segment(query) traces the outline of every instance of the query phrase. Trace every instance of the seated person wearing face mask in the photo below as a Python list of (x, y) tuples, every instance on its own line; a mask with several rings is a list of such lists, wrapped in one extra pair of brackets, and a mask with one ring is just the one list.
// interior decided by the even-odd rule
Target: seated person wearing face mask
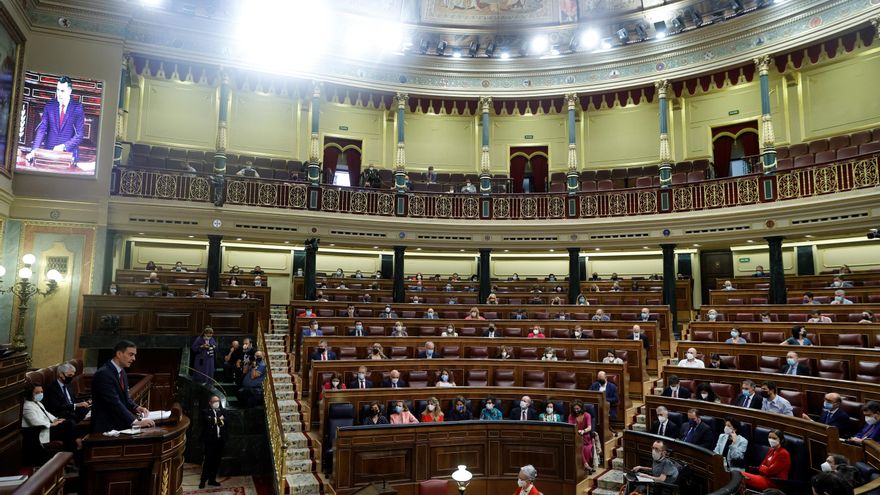
[(597, 391), (605, 391), (606, 399), (609, 404), (610, 414), (610, 418), (616, 418), (618, 400), (618, 395), (617, 386), (613, 383), (607, 381), (607, 377), (605, 371), (599, 371), (597, 374), (597, 380), (590, 386), (590, 390)]
[(435, 312), (432, 308), (428, 308), (425, 313), (424, 318), (427, 319), (438, 319), (438, 317)]
[(518, 475), (518, 479), (517, 483), (518, 487), (514, 492), (513, 495), (540, 495), (540, 493), (534, 484), (534, 481), (537, 476), (537, 470), (531, 465), (527, 465), (522, 467)]
[(387, 417), (381, 413), (381, 408), (377, 401), (373, 401), (370, 405), (370, 409), (366, 417), (362, 420), (362, 425), (390, 424)]
[(776, 485), (770, 480), (774, 478), (778, 479), (787, 480), (789, 471), (791, 466), (791, 460), (789, 452), (783, 447), (784, 439), (784, 433), (780, 430), (772, 430), (768, 435), (768, 441), (770, 448), (762, 461), (760, 466), (748, 468), (743, 474), (746, 487), (753, 490), (761, 491), (770, 488), (776, 488)]
[(766, 412), (773, 412), (779, 414), (790, 416), (793, 416), (793, 409), (790, 402), (786, 399), (778, 395), (778, 389), (775, 382), (769, 381), (764, 384), (763, 389), (761, 394), (764, 399), (762, 406), (762, 410)]
[(793, 351), (787, 353), (786, 362), (780, 369), (779, 373), (788, 375), (807, 376), (811, 375), (810, 369), (805, 365), (799, 363), (799, 359), (797, 353)]
[(652, 422), (650, 433), (657, 435), (664, 436), (669, 438), (678, 439), (680, 435), (680, 430), (677, 424), (669, 420), (668, 415), (668, 410), (663, 406), (659, 406), (656, 410), (657, 419)]
[(322, 387), (321, 398), (322, 400), (324, 395), (324, 391), (331, 390), (346, 390), (346, 384), (342, 383), (341, 374), (334, 372), (331, 376), (331, 378), (325, 382)]
[(484, 406), (480, 413), (479, 419), (481, 420), (498, 421), (503, 420), (503, 414), (501, 410), (496, 407), (497, 402), (494, 397), (488, 397), (485, 402)]
[(382, 387), (385, 388), (403, 388), (408, 387), (408, 383), (404, 380), (400, 378), (400, 373), (397, 369), (389, 371), (389, 377), (383, 380)]
[[(661, 440), (656, 440), (652, 446), (652, 465), (650, 468), (642, 466), (636, 466), (632, 471), (636, 473), (641, 477), (649, 478), (653, 482), (657, 482), (674, 484), (679, 476), (679, 470), (677, 466), (669, 457), (665, 443)], [(647, 488), (646, 481), (631, 481), (627, 483), (626, 493), (647, 493)]]
[(578, 325), (573, 328), (572, 338), (577, 339), (585, 339), (589, 338), (588, 334), (584, 333), (580, 325)]
[(667, 387), (662, 391), (662, 396), (676, 398), (691, 399), (691, 391), (686, 387), (680, 386), (680, 379), (675, 375), (670, 375), (667, 380)]
[(642, 308), (638, 318), (639, 321), (655, 321), (656, 317), (652, 315), (651, 314), (648, 308)]
[(754, 409), (762, 409), (764, 399), (757, 389), (755, 383), (750, 380), (744, 380), (741, 385), (741, 393), (737, 398), (735, 402), (735, 406)]
[(435, 349), (435, 344), (431, 341), (427, 341), (425, 344), (425, 349), (417, 354), (417, 358), (422, 359), (438, 359), (443, 357)]
[(807, 323), (833, 323), (830, 317), (821, 314), (819, 310), (815, 310), (810, 312), (810, 316), (807, 321)]
[(734, 327), (730, 332), (730, 338), (726, 339), (724, 343), (731, 344), (746, 344), (749, 342), (742, 337), (739, 329)]
[(877, 423), (880, 418), (880, 402), (874, 401), (869, 401), (862, 407), (865, 423), (861, 430), (855, 435), (846, 441), (852, 443), (861, 445), (865, 439), (870, 439), (876, 441), (880, 440), (880, 424)]
[(387, 319), (394, 319), (398, 318), (398, 316), (396, 312), (394, 312), (390, 306), (385, 306), (384, 311), (380, 313), (380, 318)]
[(509, 419), (514, 420), (531, 420), (533, 421), (538, 419), (538, 414), (532, 406), (532, 402), (529, 396), (523, 396), (520, 401), (517, 407), (512, 408), (510, 412)]
[[(839, 393), (830, 392), (825, 395), (823, 403), (823, 411), (819, 417), (818, 422), (827, 425), (837, 427), (842, 436), (849, 428), (850, 422), (850, 418), (848, 414), (840, 408), (842, 402), (842, 398)], [(802, 412), (802, 418), (807, 420), (814, 421), (808, 414)]]
[(800, 324), (797, 324), (792, 327), (791, 332), (791, 336), (781, 344), (784, 345), (790, 345), (809, 346), (813, 345), (812, 341), (807, 337), (807, 332), (806, 327)]
[(446, 413), (446, 422), (455, 421), (468, 421), (473, 419), (471, 412), (466, 406), (466, 401), (464, 397), (459, 396), (454, 399), (451, 409)]
[(743, 436), (739, 434), (740, 424), (735, 418), (730, 417), (726, 417), (724, 431), (719, 436), (714, 452), (724, 457), (725, 465), (728, 470), (736, 470), (744, 468), (744, 458), (748, 445), (748, 440)]
[(349, 331), (349, 336), (353, 336), (360, 337), (366, 336), (367, 334), (362, 321), (357, 320), (353, 329)]
[(718, 314), (716, 310), (714, 309), (710, 309), (707, 313), (707, 321), (714, 322), (718, 320)]
[(368, 377), (367, 369), (366, 366), (360, 366), (356, 375), (354, 379), (349, 382), (348, 387), (350, 389), (368, 389), (373, 388), (374, 384)]
[(392, 412), (389, 417), (389, 424), (415, 424), (419, 423), (418, 419), (410, 412), (409, 408), (405, 402), (398, 400), (395, 404)]
[(503, 346), (499, 348), (499, 351), (496, 357), (498, 359), (513, 359), (514, 355), (512, 349), (512, 347), (508, 346)]
[(336, 360), (337, 356), (335, 352), (329, 350), (327, 342), (325, 340), (321, 340), (317, 348), (310, 357), (314, 361), (323, 361)]
[(554, 404), (552, 402), (548, 402), (545, 408), (545, 411), (539, 414), (539, 420), (546, 422), (562, 422), (562, 416), (556, 412)]
[(854, 304), (852, 300), (846, 298), (845, 290), (839, 289), (834, 292), (834, 299), (829, 304)]
[[(846, 457), (840, 454), (831, 454), (827, 456), (826, 461), (821, 464), (820, 468), (822, 473), (834, 473), (847, 482), (853, 488), (861, 486), (864, 482), (860, 470), (852, 465)], [(830, 491), (824, 492), (830, 495), (835, 495), (847, 492), (839, 490), (837, 491)], [(814, 488), (817, 485), (813, 484)], [(823, 493), (818, 491), (816, 493)]]
[(444, 421), (444, 414), (440, 408), (438, 399), (432, 397), (427, 400), (427, 404), (425, 409), (420, 416), (421, 423), (442, 422)]
[(712, 430), (707, 423), (702, 422), (697, 409), (692, 408), (687, 411), (688, 422), (682, 425), (679, 440), (702, 447), (708, 450), (712, 450), (716, 442), (714, 438)]
[(701, 360), (696, 359), (696, 349), (692, 347), (688, 349), (685, 355), (685, 358), (680, 360), (678, 364), (679, 367), (695, 368), (705, 368), (705, 363)]
[(434, 386), (443, 388), (456, 387), (456, 384), (452, 375), (448, 370), (444, 368), (441, 371), (437, 381)]
[(483, 337), (492, 338), (501, 337), (501, 334), (498, 332), (494, 323), (490, 323), (487, 329), (483, 331)]

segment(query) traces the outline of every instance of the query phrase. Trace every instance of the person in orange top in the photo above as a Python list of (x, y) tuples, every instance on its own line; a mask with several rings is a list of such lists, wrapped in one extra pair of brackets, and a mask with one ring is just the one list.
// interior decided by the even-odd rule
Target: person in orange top
[(469, 312), (467, 316), (464, 318), (467, 320), (485, 320), (485, 318), (484, 317), (480, 315), (479, 310), (477, 307), (472, 307)]
[(752, 468), (743, 473), (746, 487), (753, 490), (761, 491), (771, 488), (777, 488), (771, 479), (776, 478), (784, 480), (788, 479), (788, 476), (791, 465), (791, 460), (789, 452), (782, 445), (784, 442), (784, 435), (782, 431), (777, 429), (771, 431), (768, 435), (768, 440), (770, 448), (758, 469)]
[(527, 338), (542, 338), (540, 339), (546, 338), (545, 334), (543, 332), (542, 328), (539, 326), (535, 326), (527, 336)]
[(521, 468), (518, 475), (518, 488), (514, 491), (513, 495), (540, 495), (539, 491), (534, 484), (534, 481), (537, 477), (537, 469), (532, 465), (526, 465)]
[(440, 422), (444, 422), (444, 414), (440, 408), (438, 399), (432, 397), (427, 400), (427, 406), (421, 415), (421, 423)]

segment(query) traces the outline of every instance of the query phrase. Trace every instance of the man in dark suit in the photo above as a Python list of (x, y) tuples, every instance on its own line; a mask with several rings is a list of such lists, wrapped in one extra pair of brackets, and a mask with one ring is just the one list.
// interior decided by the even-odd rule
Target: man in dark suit
[(533, 407), (531, 398), (528, 396), (523, 396), (520, 401), (518, 407), (512, 408), (509, 415), (509, 419), (514, 420), (538, 420), (539, 418), (537, 411)]
[(713, 433), (709, 426), (701, 421), (697, 409), (692, 408), (688, 410), (688, 424), (682, 426), (680, 436), (680, 440), (695, 445), (702, 447), (710, 451), (714, 449), (717, 439), (713, 437)]
[(798, 357), (797, 352), (791, 351), (787, 353), (786, 362), (780, 369), (781, 374), (801, 376), (811, 376), (810, 368), (798, 362)]
[(56, 380), (48, 383), (44, 384), (44, 395), (43, 404), (50, 413), (59, 418), (63, 418), (75, 422), (81, 421), (85, 417), (89, 410), (91, 405), (89, 401), (85, 401), (75, 402), (75, 397), (69, 387), (75, 375), (76, 370), (73, 365), (67, 363), (59, 364), (56, 370)]
[[(839, 430), (841, 437), (848, 433), (851, 427), (849, 414), (839, 408), (842, 403), (842, 399), (839, 393), (830, 392), (825, 395), (823, 405), (823, 411), (818, 420), (819, 422), (829, 426), (835, 426)], [(813, 419), (807, 414), (803, 412), (802, 417), (813, 422)]]
[(102, 433), (112, 430), (124, 430), (133, 426), (150, 427), (155, 426), (154, 420), (146, 419), (140, 419), (135, 415), (145, 416), (149, 414), (149, 410), (134, 403), (129, 394), (129, 385), (125, 369), (130, 367), (136, 358), (137, 348), (133, 342), (123, 340), (114, 346), (114, 357), (103, 366), (97, 370), (93, 377), (91, 390), (93, 399), (91, 423), (91, 431), (97, 433)]
[(496, 326), (494, 323), (489, 323), (489, 324), (488, 328), (483, 331), (483, 337), (492, 338), (499, 337), (503, 336), (497, 331)]
[(311, 358), (314, 361), (323, 361), (336, 360), (337, 356), (335, 352), (329, 350), (326, 340), (320, 340), (319, 343), (318, 348), (312, 353)]
[(641, 330), (640, 326), (636, 323), (632, 328), (632, 332), (626, 337), (630, 340), (640, 340), (642, 343), (644, 348), (646, 363), (648, 359), (648, 353), (650, 349), (650, 343), (648, 337)]
[(367, 332), (363, 325), (363, 322), (360, 320), (356, 320), (354, 328), (349, 331), (349, 336), (363, 337), (367, 335)]
[(347, 388), (350, 389), (369, 389), (374, 387), (373, 382), (368, 378), (368, 374), (367, 367), (362, 365), (358, 369), (357, 375), (354, 379), (350, 381)]
[(642, 308), (642, 309), (638, 317), (638, 321), (648, 322), (649, 321), (655, 321), (656, 317), (652, 315), (651, 314), (649, 309), (647, 308)]
[(669, 419), (667, 409), (663, 406), (658, 406), (656, 412), (657, 420), (653, 421), (649, 432), (656, 435), (664, 436), (669, 438), (678, 439), (680, 435), (680, 429), (678, 425)]
[(750, 380), (744, 380), (742, 383), (742, 393), (737, 398), (735, 402), (735, 406), (759, 410), (762, 409), (764, 397), (756, 390), (756, 386), (754, 382)]
[(211, 486), (222, 486), (216, 479), (222, 456), (224, 446), (227, 435), (225, 412), (218, 396), (214, 395), (209, 399), (209, 408), (202, 410), (202, 438), (204, 446), (204, 458), (199, 489), (205, 488), (206, 483)]
[(691, 391), (685, 387), (681, 387), (679, 378), (675, 375), (670, 375), (667, 380), (668, 386), (663, 391), (662, 396), (687, 399), (691, 398)]
[(383, 379), (382, 388), (405, 388), (409, 386), (407, 382), (400, 378), (400, 373), (397, 369), (390, 371), (388, 378)]
[(618, 396), (617, 387), (614, 383), (607, 381), (607, 377), (605, 371), (599, 371), (597, 374), (597, 380), (590, 386), (590, 390), (595, 391), (605, 391), (606, 399), (609, 404), (610, 414), (611, 418), (616, 418), (617, 410), (617, 405), (619, 400)]
[(417, 358), (424, 359), (435, 359), (442, 358), (439, 352), (435, 351), (435, 344), (431, 341), (427, 341), (425, 344), (425, 349), (417, 354)]
[(71, 97), (72, 91), (72, 80), (67, 76), (62, 76), (57, 83), (55, 98), (44, 106), (40, 123), (37, 126), (31, 152), (26, 155), (27, 161), (32, 161), (34, 156), (34, 150), (40, 148), (73, 153), (74, 164), (78, 161), (79, 146), (83, 138), (83, 131), (85, 116), (82, 104)]

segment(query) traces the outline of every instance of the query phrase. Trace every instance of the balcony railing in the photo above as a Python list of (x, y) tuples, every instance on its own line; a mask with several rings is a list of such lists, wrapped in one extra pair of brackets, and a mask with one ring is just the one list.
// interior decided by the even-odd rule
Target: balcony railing
[[(399, 195), (391, 190), (362, 189), (327, 185), (311, 187), (307, 183), (242, 177), (226, 177), (226, 204), (233, 205), (367, 215), (466, 220), (534, 220), (618, 217), (695, 211), (789, 200), (872, 187), (880, 185), (879, 153), (850, 160), (779, 171), (774, 176), (752, 175), (709, 180), (672, 186), (667, 189), (653, 188), (634, 188), (580, 193), (498, 194), (487, 196), (475, 194), (415, 192)], [(212, 195), (209, 176), (159, 170), (122, 167), (114, 169), (111, 195), (115, 196), (210, 203)]]

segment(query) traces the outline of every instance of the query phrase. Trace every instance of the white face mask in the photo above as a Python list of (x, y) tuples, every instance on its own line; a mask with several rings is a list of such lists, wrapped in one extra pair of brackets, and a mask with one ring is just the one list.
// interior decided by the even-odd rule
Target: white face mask
[(775, 439), (768, 439), (769, 446), (772, 448), (774, 448), (778, 447), (779, 443), (779, 441)]
[(528, 408), (528, 403), (525, 401), (521, 401), (520, 404), (521, 409), (525, 409)]
[(732, 427), (728, 426), (727, 425), (724, 429), (724, 433), (727, 435), (729, 435), (733, 433), (734, 431)]
[(831, 465), (826, 461), (827, 462), (822, 463), (821, 466), (821, 471), (824, 472), (832, 472), (833, 470)]
[(877, 423), (877, 419), (873, 416), (868, 416), (866, 417), (865, 418), (865, 422), (870, 425)]
[(494, 404), (490, 403), (487, 403), (485, 406), (487, 410), (491, 410), (494, 409)]
[(399, 380), (398, 378), (392, 378), (391, 381), (393, 384), (397, 384)]
[(360, 373), (360, 371), (357, 375), (359, 380), (363, 380), (365, 377), (365, 373)]
[(546, 413), (549, 414), (553, 414), (554, 409), (551, 407), (547, 407), (546, 409)]
[(660, 452), (652, 450), (652, 459), (656, 461), (659, 460), (662, 456), (662, 454)]
[(701, 396), (704, 400), (708, 398), (709, 396), (708, 392), (701, 392)]
[(220, 409), (220, 402), (213, 402), (211, 403), (211, 407), (213, 410), (217, 410)]
[(717, 314), (713, 313), (709, 313), (708, 315), (708, 319), (711, 321), (715, 321), (717, 317)]
[(575, 337), (579, 338), (582, 334), (583, 333), (579, 331), (575, 331), (574, 334)]
[(659, 422), (661, 423), (665, 423), (668, 419), (665, 415), (658, 415), (657, 417)]
[(434, 404), (430, 404), (427, 406), (427, 410), (430, 412), (433, 412), (435, 410), (435, 406)]
[(523, 488), (527, 486), (529, 482), (525, 480), (519, 479), (517, 483), (519, 487)]
[(692, 353), (688, 352), (687, 354), (686, 352), (686, 359), (689, 361), (691, 361), (695, 359), (695, 355)]

